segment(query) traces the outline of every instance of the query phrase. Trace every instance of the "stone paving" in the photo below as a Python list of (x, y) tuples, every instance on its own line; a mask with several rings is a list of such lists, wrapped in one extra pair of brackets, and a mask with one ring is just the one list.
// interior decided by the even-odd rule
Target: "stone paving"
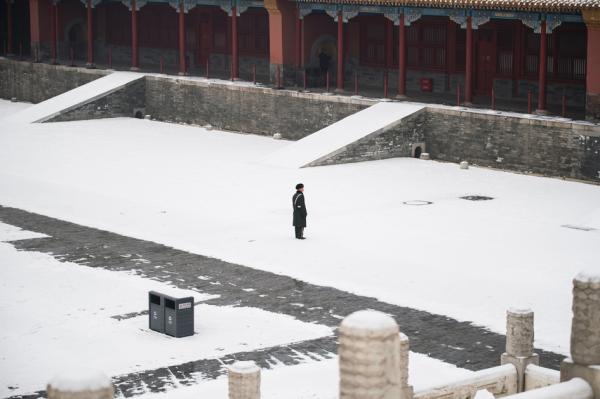
[[(219, 296), (204, 302), (212, 305), (253, 307), (272, 312), (290, 315), (302, 321), (336, 327), (346, 315), (361, 309), (375, 309), (392, 315), (400, 326), (401, 331), (409, 337), (411, 350), (467, 369), (476, 370), (499, 365), (505, 345), (505, 336), (467, 322), (461, 322), (447, 317), (379, 301), (374, 298), (354, 294), (329, 287), (318, 286), (288, 277), (179, 250), (152, 242), (124, 236), (12, 208), (0, 206), (0, 221), (24, 229), (45, 234), (50, 237), (14, 241), (10, 243), (20, 250), (44, 252), (61, 261), (113, 270), (134, 271), (141, 276), (172, 284), (178, 287)], [(158, 392), (179, 384), (189, 384), (198, 379), (215, 378), (223, 373), (223, 365), (238, 360), (255, 360), (264, 368), (277, 361), (288, 365), (300, 363), (308, 359), (317, 360), (333, 356), (338, 348), (336, 338), (327, 337), (319, 339), (226, 356), (220, 359), (208, 359), (115, 377), (118, 394), (128, 397), (149, 391)], [(542, 366), (558, 369), (563, 356), (537, 349)], [(112, 316), (116, 318), (133, 317), (144, 314), (144, 309), (136, 313)], [(30, 397), (39, 397), (43, 392)]]

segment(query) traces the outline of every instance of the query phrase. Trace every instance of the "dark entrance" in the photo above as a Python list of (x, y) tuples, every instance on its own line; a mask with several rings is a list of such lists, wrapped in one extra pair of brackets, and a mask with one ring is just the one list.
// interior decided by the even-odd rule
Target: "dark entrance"
[[(83, 24), (78, 22), (72, 25), (67, 31), (67, 37), (69, 49), (69, 53), (72, 52), (73, 58), (79, 60), (85, 59), (87, 50), (86, 41), (85, 28)], [(71, 54), (69, 54), (70, 58)]]
[(414, 153), (414, 158), (420, 158), (420, 157), (422, 153), (422, 148), (419, 146), (415, 148)]
[(491, 94), (493, 83), (493, 79), (495, 72), (495, 50), (494, 31), (490, 29), (478, 29), (477, 56), (477, 92), (480, 94)]

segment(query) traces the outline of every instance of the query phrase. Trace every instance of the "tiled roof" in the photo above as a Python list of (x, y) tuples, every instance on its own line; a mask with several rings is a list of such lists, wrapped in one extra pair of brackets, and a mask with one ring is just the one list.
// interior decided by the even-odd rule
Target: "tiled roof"
[(318, 3), (355, 4), (372, 5), (395, 6), (429, 7), (436, 8), (455, 8), (489, 10), (509, 10), (539, 12), (575, 12), (583, 10), (600, 10), (600, 0), (311, 0)]

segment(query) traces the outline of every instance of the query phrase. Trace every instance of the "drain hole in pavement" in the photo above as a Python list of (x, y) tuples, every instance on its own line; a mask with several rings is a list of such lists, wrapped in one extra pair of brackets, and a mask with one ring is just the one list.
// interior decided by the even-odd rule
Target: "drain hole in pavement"
[(477, 195), (466, 195), (468, 196), (463, 196), (459, 198), (462, 199), (472, 201), (485, 201), (495, 199), (492, 197)]
[(404, 201), (403, 204), (408, 205), (418, 205), (416, 206), (423, 205), (429, 205), (434, 203), (430, 201), (418, 200), (410, 200), (408, 201)]

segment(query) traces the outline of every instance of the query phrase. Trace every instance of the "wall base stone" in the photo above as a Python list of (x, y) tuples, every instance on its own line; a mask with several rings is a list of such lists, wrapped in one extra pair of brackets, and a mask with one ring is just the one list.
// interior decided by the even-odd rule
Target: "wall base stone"
[(586, 119), (593, 122), (600, 122), (600, 94), (589, 94), (588, 92), (586, 99)]

